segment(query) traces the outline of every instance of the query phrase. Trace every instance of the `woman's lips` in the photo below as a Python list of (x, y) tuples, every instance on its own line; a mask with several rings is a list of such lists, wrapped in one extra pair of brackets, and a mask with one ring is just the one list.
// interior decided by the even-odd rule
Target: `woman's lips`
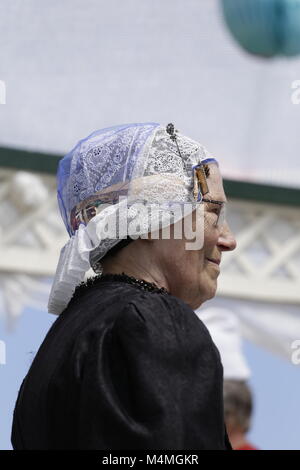
[(219, 265), (221, 260), (219, 259), (217, 259), (207, 258), (207, 260), (216, 264)]

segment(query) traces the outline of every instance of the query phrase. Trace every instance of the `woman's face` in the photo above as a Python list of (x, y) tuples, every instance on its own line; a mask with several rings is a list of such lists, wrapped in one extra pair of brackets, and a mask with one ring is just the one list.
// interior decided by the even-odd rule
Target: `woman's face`
[[(236, 241), (226, 222), (220, 226), (216, 225), (218, 216), (221, 206), (204, 202), (203, 211), (200, 211), (202, 223), (195, 225), (195, 216), (193, 222), (193, 230), (201, 230), (205, 233), (202, 248), (194, 250), (186, 249), (186, 239), (175, 239), (167, 240), (161, 239), (153, 242), (153, 247), (161, 269), (166, 279), (169, 290), (172, 294), (185, 301), (191, 308), (196, 309), (205, 301), (215, 296), (217, 285), (217, 279), (220, 273), (220, 262), (223, 251), (230, 251), (236, 248)], [(227, 202), (223, 187), (222, 178), (218, 167), (214, 164), (209, 166), (210, 170), (210, 175), (207, 180), (209, 188), (209, 193), (205, 195), (205, 199), (210, 199)]]

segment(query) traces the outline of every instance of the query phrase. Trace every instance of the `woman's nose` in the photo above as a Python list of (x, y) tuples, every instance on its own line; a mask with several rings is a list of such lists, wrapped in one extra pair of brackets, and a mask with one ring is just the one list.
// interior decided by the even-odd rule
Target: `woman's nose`
[(217, 244), (221, 251), (231, 251), (235, 249), (237, 245), (236, 239), (235, 238), (229, 227), (227, 221), (223, 226), (219, 236), (218, 242)]

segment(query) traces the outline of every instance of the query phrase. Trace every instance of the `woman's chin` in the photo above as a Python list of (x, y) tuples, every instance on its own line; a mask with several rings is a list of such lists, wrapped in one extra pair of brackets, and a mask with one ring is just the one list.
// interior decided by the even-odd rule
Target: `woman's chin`
[(217, 280), (215, 279), (210, 281), (210, 285), (208, 289), (207, 290), (206, 294), (205, 299), (203, 302), (211, 299), (215, 297), (217, 290)]
[(217, 289), (217, 282), (215, 281), (210, 281), (210, 285), (209, 288), (206, 289), (205, 292), (201, 288), (201, 293), (198, 298), (197, 300), (192, 307), (194, 310), (198, 308), (204, 303), (209, 300), (210, 300), (215, 297)]

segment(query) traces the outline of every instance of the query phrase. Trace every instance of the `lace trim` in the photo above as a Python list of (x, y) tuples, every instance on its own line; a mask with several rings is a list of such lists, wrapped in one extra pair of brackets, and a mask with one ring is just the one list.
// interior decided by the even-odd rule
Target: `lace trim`
[(122, 272), (122, 274), (112, 274), (98, 275), (91, 277), (77, 285), (71, 299), (72, 301), (78, 298), (87, 290), (95, 285), (102, 282), (113, 281), (119, 281), (128, 283), (135, 286), (141, 290), (151, 292), (171, 295), (164, 287), (160, 288), (154, 283), (149, 282), (142, 279), (137, 279)]

